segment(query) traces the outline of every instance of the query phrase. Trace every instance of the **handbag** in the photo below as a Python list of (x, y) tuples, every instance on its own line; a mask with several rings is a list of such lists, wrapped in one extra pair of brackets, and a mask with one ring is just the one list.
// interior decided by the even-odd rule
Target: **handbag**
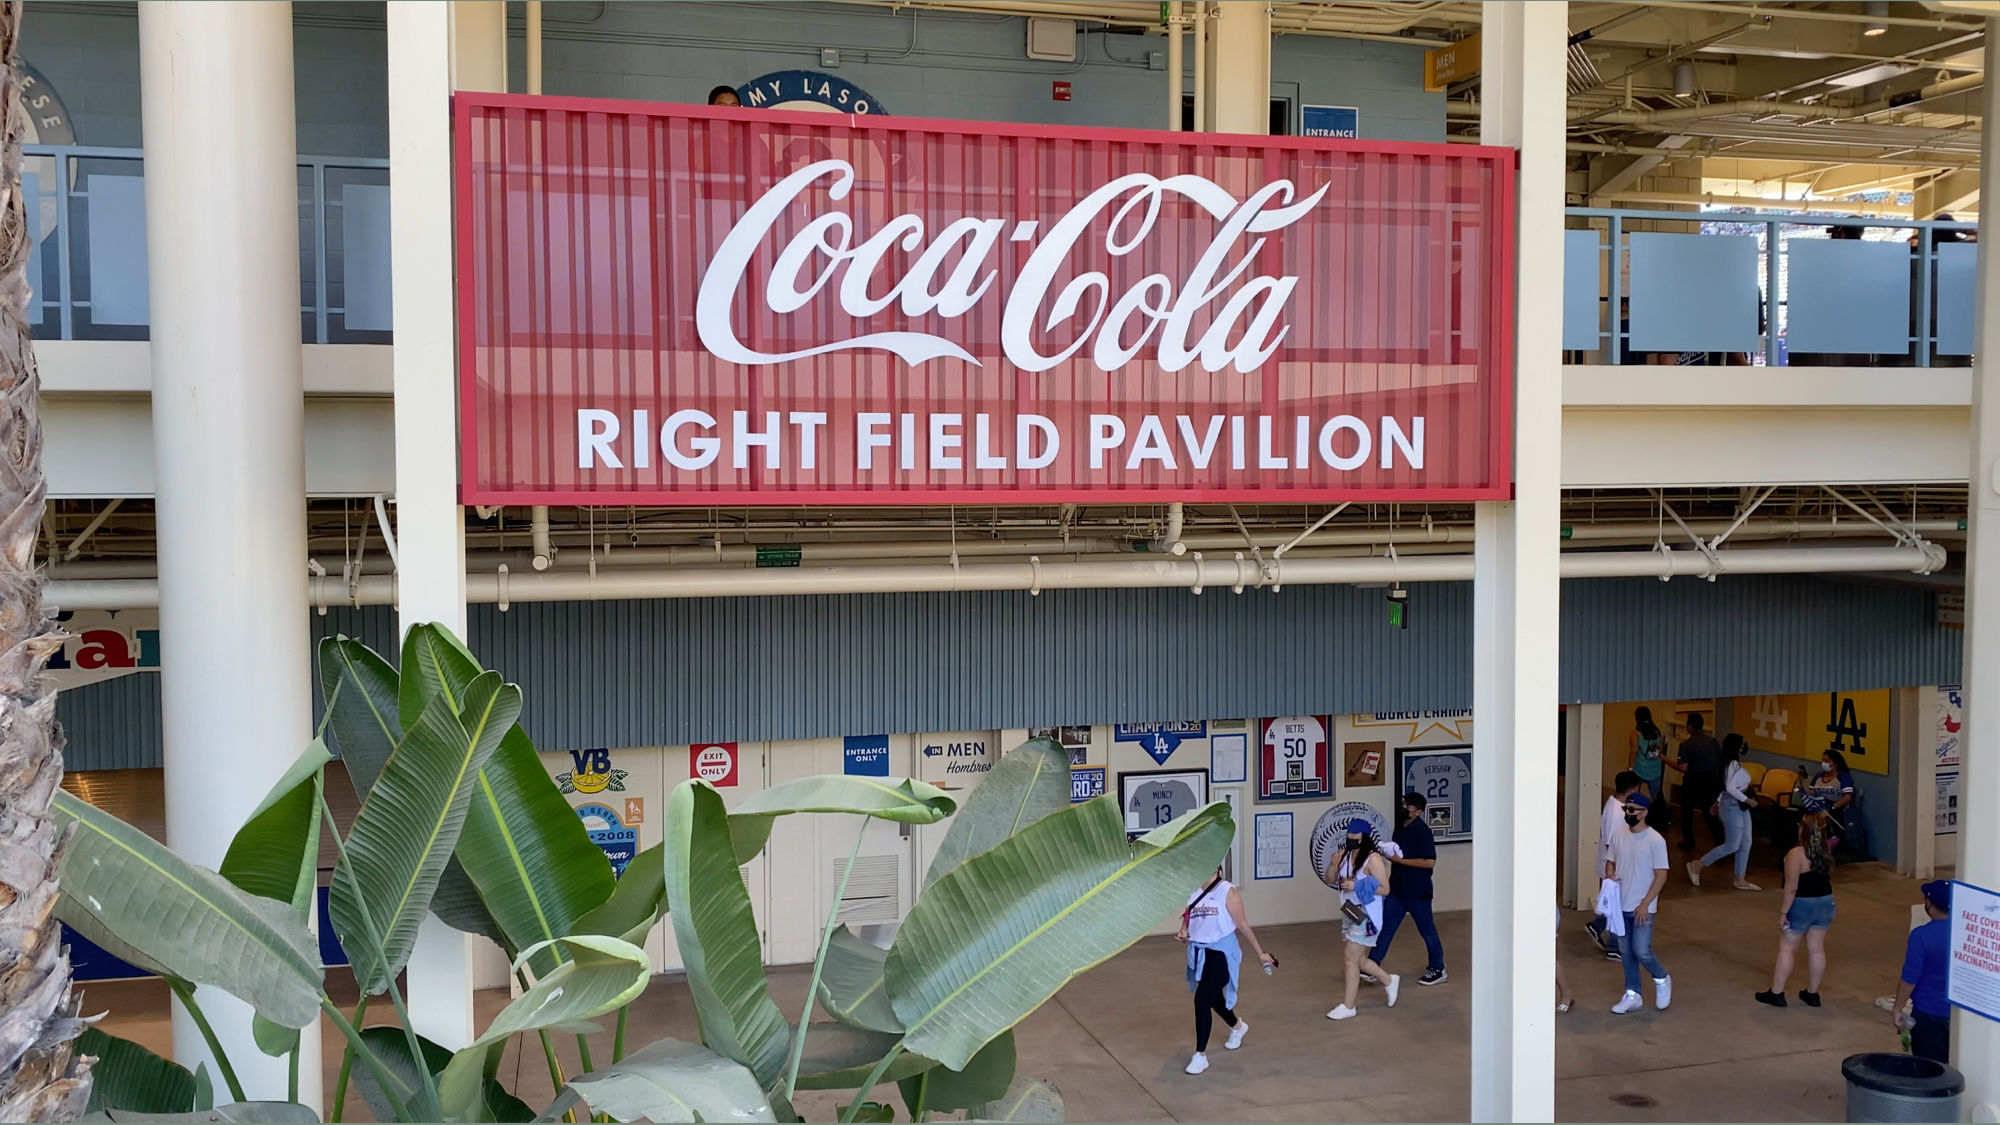
[(1343, 902), (1341, 906), (1341, 914), (1346, 921), (1356, 926), (1364, 926), (1369, 922), (1369, 917), (1365, 909), (1357, 903), (1351, 902)]

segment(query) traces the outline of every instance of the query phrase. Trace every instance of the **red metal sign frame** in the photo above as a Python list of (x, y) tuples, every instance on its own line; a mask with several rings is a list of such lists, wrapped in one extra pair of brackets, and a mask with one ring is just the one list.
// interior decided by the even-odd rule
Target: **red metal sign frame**
[[(1426, 144), (1288, 137), (1254, 137), (1212, 134), (1185, 134), (1172, 132), (1069, 127), (1029, 126), (995, 123), (947, 121), (897, 117), (858, 117), (807, 112), (756, 110), (732, 107), (719, 107), (543, 96), (460, 93), (454, 99), (455, 198), (456, 206), (455, 226), (457, 241), (459, 343), (461, 492), (462, 503), (469, 504), (653, 505), (676, 506), (755, 505), (874, 505), (1092, 503), (1150, 503), (1166, 501), (1275, 503), (1324, 502), (1343, 500), (1372, 501), (1455, 501), (1508, 499), (1512, 494), (1511, 468), (1512, 464), (1513, 362), (1513, 326), (1515, 238), (1514, 197), (1515, 153), (1513, 149), (1485, 146)], [(803, 484), (788, 480), (759, 480), (751, 486), (706, 486), (690, 487), (595, 485), (584, 487), (574, 483), (557, 483), (551, 479), (558, 475), (559, 458), (550, 461), (553, 446), (560, 443), (552, 435), (561, 432), (566, 423), (542, 424), (534, 442), (543, 461), (539, 470), (531, 469), (529, 475), (541, 477), (533, 480), (493, 480), (493, 466), (488, 460), (489, 456), (512, 457), (512, 449), (499, 432), (490, 433), (482, 427), (482, 420), (491, 423), (499, 410), (510, 416), (514, 409), (537, 410), (533, 402), (524, 406), (508, 401), (508, 395), (490, 389), (482, 391), (482, 372), (479, 365), (481, 333), (486, 326), (481, 317), (482, 306), (495, 304), (493, 295), (481, 287), (497, 274), (489, 260), (486, 274), (482, 275), (476, 240), (479, 234), (477, 208), (483, 203), (474, 191), (474, 130), (482, 115), (503, 116), (507, 113), (537, 115), (542, 122), (565, 116), (588, 122), (600, 122), (610, 118), (629, 118), (678, 119), (695, 123), (725, 122), (745, 125), (752, 130), (765, 129), (774, 134), (790, 129), (810, 132), (814, 135), (857, 144), (865, 140), (884, 152), (883, 145), (895, 143), (895, 137), (914, 137), (928, 137), (940, 144), (950, 143), (936, 138), (957, 138), (973, 144), (980, 138), (996, 138), (1016, 142), (1047, 142), (1068, 147), (1085, 154), (1121, 151), (1121, 146), (1170, 146), (1187, 154), (1185, 160), (1196, 161), (1211, 157), (1218, 159), (1225, 157), (1260, 159), (1268, 163), (1284, 160), (1288, 154), (1330, 153), (1360, 162), (1379, 157), (1400, 159), (1417, 168), (1435, 169), (1448, 166), (1485, 166), (1491, 191), (1478, 210), (1483, 217), (1478, 224), (1482, 248), (1475, 257), (1462, 258), (1449, 248), (1456, 245), (1449, 233), (1444, 240), (1449, 267), (1457, 267), (1469, 260), (1475, 268), (1467, 272), (1470, 277), (1484, 277), (1483, 287), (1476, 289), (1477, 311), (1477, 331), (1458, 331), (1459, 317), (1465, 304), (1464, 291), (1432, 288), (1431, 294), (1445, 293), (1448, 309), (1440, 310), (1445, 319), (1444, 336), (1459, 335), (1466, 339), (1476, 339), (1476, 343), (1464, 347), (1477, 347), (1478, 359), (1469, 365), (1461, 363), (1457, 367), (1476, 367), (1472, 390), (1452, 392), (1474, 394), (1478, 400), (1464, 415), (1446, 421), (1476, 431), (1470, 434), (1432, 432), (1433, 447), (1447, 457), (1455, 456), (1449, 444), (1462, 439), (1478, 447), (1454, 463), (1464, 475), (1472, 479), (1447, 482), (1438, 486), (1427, 485), (1418, 480), (1407, 479), (1412, 471), (1423, 473), (1419, 457), (1419, 467), (1412, 470), (1406, 450), (1403, 478), (1365, 486), (1317, 480), (1294, 484), (1281, 479), (1250, 486), (1239, 480), (1191, 479), (1183, 472), (1181, 479), (1158, 481), (1068, 481), (1051, 485), (1019, 482), (1019, 475), (1033, 470), (1017, 468), (1007, 476), (1016, 478), (1014, 483), (992, 482), (968, 485), (962, 481), (940, 484), (903, 480), (886, 485), (879, 481), (844, 480), (825, 484), (811, 483)], [(650, 333), (658, 332), (666, 321), (666, 311), (662, 311), (657, 321), (627, 333), (625, 339), (609, 341), (591, 337), (587, 330), (577, 332), (567, 341), (565, 354), (574, 355), (582, 343), (601, 350), (608, 349), (637, 353)], [(1027, 386), (1026, 373), (989, 360), (983, 367), (983, 374), (992, 379), (1017, 387), (1015, 409), (1025, 410), (1018, 388)], [(541, 337), (520, 343), (510, 334), (506, 350), (534, 353), (537, 348), (546, 348), (541, 361), (548, 365), (555, 363), (548, 356), (556, 350), (549, 342), (554, 333), (544, 332)], [(864, 353), (860, 360), (842, 356), (842, 362), (852, 367), (861, 362), (902, 366), (906, 361), (878, 351)], [(957, 447), (965, 464), (971, 465), (973, 439), (970, 413), (960, 412), (964, 422), (961, 445)], [(1306, 449), (1305, 462), (1311, 462), (1313, 445), (1305, 417), (1297, 417), (1296, 437), (1302, 440), (1289, 447)], [(659, 401), (652, 412), (634, 415), (632, 429), (638, 432), (642, 419), (648, 427), (666, 416), (669, 408), (665, 401)], [(1062, 434), (1061, 439), (1069, 450), (1072, 461), (1068, 468), (1077, 472), (1084, 471), (1073, 462), (1086, 437), (1079, 432)], [(1289, 442), (1293, 435), (1293, 415), (1274, 412), (1269, 416), (1277, 419), (1278, 442)], [(1384, 417), (1379, 443), (1383, 458), (1382, 473), (1390, 472), (1391, 439), (1388, 431), (1389, 419)], [(1267, 375), (1262, 366), (1240, 376), (1245, 380), (1264, 379), (1265, 394), (1281, 399), (1272, 392), (1277, 385), (1275, 375)], [(654, 377), (660, 400), (666, 399), (664, 364), (660, 357), (666, 345), (660, 344), (661, 353), (654, 354)], [(1326, 200), (1323, 206), (1350, 212), (1370, 201)], [(870, 334), (881, 330), (876, 322), (890, 323), (905, 319), (915, 324), (915, 318), (880, 315), (868, 319)], [(753, 384), (742, 400), (747, 405), (764, 394), (751, 376), (743, 376), (740, 381)], [(1378, 317), (1395, 313), (1381, 313), (1379, 295), (1363, 289), (1356, 295), (1376, 308)], [(1322, 431), (1319, 435), (1319, 448), (1330, 466), (1338, 460)], [(1331, 360), (1314, 357), (1303, 364), (1308, 368), (1350, 363), (1349, 359)], [(1117, 281), (1107, 285), (1100, 299), (1099, 312), (1114, 299)], [(1183, 402), (1178, 405), (1200, 408), (1225, 409), (1214, 397), (1206, 402)], [(857, 224), (852, 234), (858, 239), (874, 234), (874, 224)], [(1153, 361), (1153, 352), (1141, 352), (1135, 362), (1143, 369)], [(1289, 362), (1284, 354), (1276, 352), (1267, 367), (1276, 368)], [(580, 423), (570, 430), (573, 447), (581, 448)], [(510, 158), (508, 173), (524, 172), (533, 175), (539, 171), (536, 167), (516, 168)], [(1357, 432), (1351, 435), (1335, 434), (1337, 441), (1351, 437), (1356, 443), (1366, 443), (1367, 437)], [(506, 228), (506, 223), (495, 224), (490, 213), (484, 229), (490, 234), (497, 228)], [(1294, 309), (1290, 312), (1294, 324), (1285, 326), (1289, 332), (1307, 311)], [(1432, 390), (1417, 391), (1407, 384), (1402, 387), (1403, 395), (1432, 394)], [(981, 216), (967, 214), (968, 218), (1004, 218), (1009, 225), (1015, 223), (1017, 216)], [(929, 215), (933, 229), (944, 226), (942, 214)], [(927, 364), (932, 367), (960, 362), (954, 359), (934, 359)], [(1215, 436), (1221, 429), (1210, 430), (1210, 448), (1220, 450), (1220, 445)], [(735, 212), (738, 220), (753, 200), (745, 199)], [(902, 371), (920, 371), (925, 364), (921, 362), (902, 367)], [(1124, 371), (1099, 371), (1106, 377), (1124, 377)], [(1364, 473), (1374, 469), (1371, 457), (1360, 466)], [(1347, 350), (1362, 355), (1367, 350), (1354, 345), (1347, 345)], [(1348, 391), (1331, 397), (1335, 399), (1355, 397), (1356, 392)], [(654, 290), (671, 288), (667, 281), (654, 282)], [(1441, 335), (1437, 329), (1425, 328), (1427, 339)], [(1245, 439), (1240, 429), (1234, 432), (1240, 448)], [(691, 267), (700, 275), (711, 262)], [(775, 373), (783, 371), (784, 365), (778, 364), (765, 369)], [(636, 401), (629, 385), (624, 392), (628, 401)], [(1164, 307), (1172, 295), (1170, 289), (1167, 297), (1161, 297), (1159, 304)], [(1377, 249), (1376, 258), (1385, 261), (1390, 257)], [(1221, 298), (1229, 294), (1219, 286), (1214, 292)], [(826, 268), (826, 277), (831, 278), (837, 265)], [(636, 318), (627, 318), (628, 327), (641, 323)], [(540, 407), (546, 413), (558, 413), (555, 407)], [(620, 221), (614, 214), (608, 223), (616, 227)], [(747, 184), (751, 177), (747, 171), (739, 177)], [(1003, 262), (1008, 253), (1004, 241), (1001, 245)], [(731, 316), (737, 316), (742, 310), (732, 305)], [(753, 467), (746, 471), (754, 477), (761, 471)], [(973, 471), (967, 468), (959, 476), (970, 477)], [(1261, 252), (1254, 247), (1247, 257), (1254, 257)], [(1260, 436), (1269, 441), (1271, 432), (1267, 429)], [(1403, 314), (1420, 317), (1426, 314), (1407, 311)], [(1316, 415), (1311, 425), (1318, 427), (1322, 422)], [(1424, 365), (1405, 363), (1403, 367), (1420, 368)], [(892, 440), (897, 436), (892, 425), (888, 438)], [(761, 470), (767, 478), (774, 472), (769, 468)], [(756, 373), (758, 368), (731, 369)], [(891, 455), (885, 448), (880, 455), (886, 460)], [(1197, 436), (1190, 431), (1184, 435), (1191, 441)], [(1118, 473), (1114, 450), (1113, 476)], [(652, 450), (656, 460), (664, 449)], [(1382, 357), (1378, 348), (1374, 359), (1379, 363)], [(1046, 312), (1046, 300), (1036, 312)], [(504, 199), (499, 208), (504, 215), (506, 204)], [(770, 257), (767, 252), (761, 261), (768, 264)], [(664, 476), (665, 465), (654, 475)], [(1464, 284), (1454, 279), (1442, 284)], [(1417, 444), (1422, 447), (1424, 439), (1419, 434)], [(1034, 225), (1023, 221), (1021, 225), (1032, 229)], [(1170, 399), (1164, 405), (1170, 407), (1177, 404)], [(771, 395), (782, 400), (784, 396), (779, 392)], [(980, 371), (982, 367), (974, 366), (967, 371)], [(924, 470), (917, 470), (917, 477), (926, 475)], [(1328, 395), (1320, 395), (1320, 401), (1328, 401)], [(1228, 476), (1218, 469), (1215, 476)], [(1437, 244), (1434, 238), (1431, 246), (1434, 253)], [(544, 398), (555, 399), (554, 394), (545, 394)], [(1007, 430), (1006, 436), (1013, 437), (1013, 430)], [(1180, 422), (1185, 429), (1187, 424), (1184, 417)], [(1280, 251), (1290, 244), (1280, 243)], [(997, 321), (999, 317), (988, 317), (988, 321)], [(1161, 168), (1162, 176), (1171, 170)], [(774, 374), (766, 377), (775, 379), (781, 376)], [(570, 366), (578, 366), (573, 357)], [(856, 187), (857, 199), (862, 188)], [(1349, 422), (1356, 419), (1343, 415)], [(1246, 338), (1243, 348), (1250, 346)], [(655, 263), (662, 270), (667, 266)], [(1386, 244), (1386, 238), (1376, 244)], [(1021, 240), (1017, 231), (1015, 241)], [(1293, 257), (1300, 257), (1295, 249)], [(723, 424), (718, 422), (718, 432)]]

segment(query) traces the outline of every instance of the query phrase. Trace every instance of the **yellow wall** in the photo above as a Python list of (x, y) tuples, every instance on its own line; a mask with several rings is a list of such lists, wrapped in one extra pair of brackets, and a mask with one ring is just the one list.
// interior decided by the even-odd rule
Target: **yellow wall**
[[(1732, 701), (1735, 727), (1755, 750), (1813, 763), (1828, 746), (1838, 747), (1853, 770), (1886, 775), (1889, 770), (1890, 726), (1890, 693), (1887, 689), (1870, 691), (1736, 697)], [(1607, 707), (1607, 728), (1611, 718)]]
[(1667, 745), (1663, 752), (1666, 761), (1665, 782), (1669, 787), (1680, 785), (1680, 775), (1672, 763), (1681, 742), (1688, 735), (1687, 716), (1700, 712), (1709, 731), (1714, 734), (1714, 701), (1709, 699), (1684, 699), (1606, 703), (1603, 708), (1602, 789), (1598, 803), (1612, 792), (1612, 785), (1617, 773), (1630, 768), (1632, 739), (1636, 732), (1635, 709), (1641, 706), (1648, 707), (1656, 724), (1665, 736)]

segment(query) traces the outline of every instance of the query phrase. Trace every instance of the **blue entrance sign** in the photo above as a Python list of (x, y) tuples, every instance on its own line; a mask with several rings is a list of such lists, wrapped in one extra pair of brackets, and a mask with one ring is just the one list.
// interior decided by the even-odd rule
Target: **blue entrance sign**
[(871, 735), (867, 736), (847, 736), (844, 740), (843, 766), (845, 775), (887, 777), (889, 773), (889, 739), (887, 735)]
[(1157, 763), (1164, 765), (1184, 740), (1206, 738), (1206, 721), (1187, 721), (1126, 724), (1119, 724), (1114, 727), (1114, 740), (1118, 742), (1138, 742)]
[(1107, 775), (1107, 767), (1072, 768), (1072, 803), (1081, 803), (1103, 795), (1106, 791)]
[(1304, 105), (1302, 109), (1301, 134), (1306, 137), (1358, 138), (1358, 108), (1349, 107)]

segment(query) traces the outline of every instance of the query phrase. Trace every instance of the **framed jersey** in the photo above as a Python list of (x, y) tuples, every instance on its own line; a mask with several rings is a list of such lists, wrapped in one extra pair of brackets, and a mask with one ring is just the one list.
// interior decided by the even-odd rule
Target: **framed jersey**
[(1330, 746), (1332, 726), (1331, 716), (1293, 716), (1261, 720), (1258, 782), (1258, 799), (1266, 801), (1279, 800), (1323, 799), (1333, 795)]
[(1135, 838), (1180, 816), (1206, 806), (1209, 802), (1208, 771), (1199, 769), (1135, 772), (1118, 774), (1120, 807), (1123, 811), (1128, 838)]

